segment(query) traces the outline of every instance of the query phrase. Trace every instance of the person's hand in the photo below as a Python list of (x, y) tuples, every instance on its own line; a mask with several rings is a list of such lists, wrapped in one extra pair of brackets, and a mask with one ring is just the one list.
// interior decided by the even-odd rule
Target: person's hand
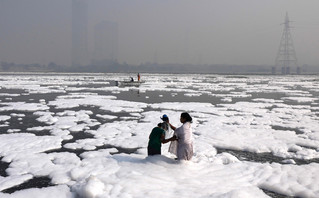
[(171, 137), (171, 141), (173, 141), (177, 140), (177, 139), (176, 135), (175, 135)]

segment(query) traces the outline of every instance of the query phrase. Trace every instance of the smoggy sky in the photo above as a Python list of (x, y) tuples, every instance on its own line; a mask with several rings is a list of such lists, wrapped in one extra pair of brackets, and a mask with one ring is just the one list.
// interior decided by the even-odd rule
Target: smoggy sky
[[(126, 62), (132, 64), (138, 64), (147, 62), (170, 63), (216, 64), (260, 64), (274, 65), (283, 29), (282, 24), (287, 11), (293, 27), (291, 31), (299, 64), (319, 65), (319, 0), (308, 0), (304, 1), (298, 0), (88, 0), (89, 4), (89, 51), (92, 58), (94, 47), (94, 26), (104, 20), (117, 22), (119, 27), (119, 63)], [(51, 62), (67, 65), (71, 65), (71, 0), (0, 0), (0, 61), (20, 63), (36, 63), (47, 64)]]

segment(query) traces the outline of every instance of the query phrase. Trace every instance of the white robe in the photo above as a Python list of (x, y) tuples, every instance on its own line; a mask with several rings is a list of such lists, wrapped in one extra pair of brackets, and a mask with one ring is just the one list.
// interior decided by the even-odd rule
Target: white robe
[(176, 155), (179, 160), (191, 160), (191, 159), (193, 155), (193, 141), (191, 123), (189, 122), (185, 122), (183, 125), (175, 130), (174, 135), (176, 135), (178, 140), (176, 141), (172, 141), (169, 148), (169, 152), (170, 152)]

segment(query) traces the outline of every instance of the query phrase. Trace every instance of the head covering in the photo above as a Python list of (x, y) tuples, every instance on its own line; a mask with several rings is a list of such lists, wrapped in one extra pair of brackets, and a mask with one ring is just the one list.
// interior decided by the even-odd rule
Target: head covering
[(165, 114), (163, 114), (163, 116), (161, 118), (163, 121), (168, 120), (168, 116)]

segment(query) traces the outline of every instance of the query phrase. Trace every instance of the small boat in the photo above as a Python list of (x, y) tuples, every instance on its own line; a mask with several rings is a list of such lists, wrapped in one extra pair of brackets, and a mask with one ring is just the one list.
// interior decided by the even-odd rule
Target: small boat
[(115, 81), (116, 86), (133, 86), (137, 87), (146, 82), (144, 81)]

